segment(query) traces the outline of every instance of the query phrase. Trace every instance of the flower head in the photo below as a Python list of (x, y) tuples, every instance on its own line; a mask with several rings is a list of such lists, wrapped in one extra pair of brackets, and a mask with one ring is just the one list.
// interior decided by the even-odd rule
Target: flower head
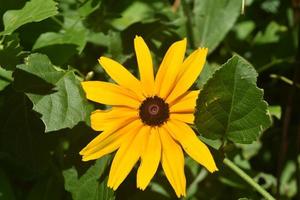
[(119, 63), (109, 58), (102, 57), (98, 60), (106, 72), (116, 83), (96, 81), (86, 81), (81, 83), (88, 99), (103, 104), (112, 105), (111, 110), (96, 110), (91, 115), (91, 125), (94, 130), (103, 131), (80, 152), (83, 157), (83, 161), (97, 159), (107, 154), (117, 151), (112, 163), (109, 175), (108, 186), (116, 190), (139, 160), (140, 162), (137, 173), (137, 187), (144, 190), (156, 172), (160, 162), (168, 180), (174, 189), (177, 196), (186, 196), (186, 181), (184, 171), (184, 157), (183, 150), (196, 161), (205, 167), (208, 171), (213, 172), (217, 170), (213, 157), (205, 144), (199, 140), (194, 131), (188, 124), (193, 124), (196, 100), (200, 90), (188, 91), (200, 73), (204, 65), (207, 53), (207, 48), (199, 48), (184, 60), (186, 45), (186, 39), (174, 43), (168, 50), (162, 61), (154, 80), (153, 66), (150, 52), (142, 37), (136, 36), (134, 44), (140, 76), (140, 81), (136, 78)]

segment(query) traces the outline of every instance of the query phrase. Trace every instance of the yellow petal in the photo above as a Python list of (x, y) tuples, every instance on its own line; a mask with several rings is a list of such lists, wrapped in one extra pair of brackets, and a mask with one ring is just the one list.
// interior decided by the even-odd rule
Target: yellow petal
[(184, 171), (184, 156), (181, 147), (174, 141), (166, 130), (162, 127), (159, 128), (159, 133), (162, 145), (162, 166), (166, 176), (176, 193), (177, 197), (184, 196), (186, 195), (186, 181)]
[(136, 97), (130, 91), (115, 84), (107, 82), (97, 81), (84, 81), (86, 82), (81, 82), (81, 84), (86, 94), (87, 99), (100, 103), (110, 105), (116, 105), (132, 107), (137, 109), (140, 105), (140, 103)]
[(190, 55), (184, 62), (181, 68), (183, 70), (177, 78), (175, 87), (167, 98), (167, 102), (171, 102), (175, 100), (175, 99), (179, 97), (187, 91), (195, 81), (199, 75), (202, 70), (205, 63), (207, 52), (207, 48), (200, 48)]
[(102, 131), (114, 124), (118, 123), (122, 123), (122, 121), (127, 121), (135, 119), (138, 119), (139, 115), (138, 114), (138, 110), (125, 107), (114, 107), (110, 110), (97, 110), (92, 112), (91, 117), (91, 126), (94, 130), (98, 131)]
[(142, 124), (139, 119), (131, 122), (127, 123), (129, 125), (123, 124), (122, 128), (121, 128), (120, 124), (118, 128), (109, 130), (103, 132), (99, 135), (86, 146), (80, 153), (83, 157), (82, 160), (85, 161), (97, 159), (105, 155), (114, 151), (118, 148), (119, 148), (122, 143), (128, 138), (128, 134), (132, 132), (132, 130), (136, 128), (136, 127), (140, 127), (143, 125)]
[(170, 113), (194, 113), (196, 105), (196, 101), (198, 97), (199, 93), (199, 90), (195, 90), (197, 91), (190, 91), (185, 94), (179, 99), (178, 99), (170, 104), (169, 102), (170, 108)]
[(178, 74), (184, 58), (186, 47), (186, 39), (183, 39), (183, 40), (176, 42), (170, 46), (170, 47), (165, 55), (157, 73), (155, 81), (155, 93), (162, 98), (166, 98), (175, 85), (176, 83), (175, 81)]
[(123, 143), (117, 152), (113, 160), (110, 171), (109, 175), (108, 186), (113, 189), (116, 190), (123, 181), (127, 176), (138, 160), (141, 154), (143, 146), (144, 145), (148, 135), (148, 126), (143, 126), (142, 128), (138, 127), (139, 131), (136, 129), (132, 132), (130, 137)]
[(186, 123), (193, 124), (194, 122), (194, 114), (192, 113), (170, 113), (170, 117), (171, 121), (173, 119), (181, 121)]
[(151, 55), (149, 49), (141, 36), (136, 36), (134, 40), (134, 44), (137, 60), (138, 65), (140, 74), (141, 83), (144, 89), (147, 96), (152, 96), (154, 93), (154, 84), (153, 65)]
[(194, 132), (188, 125), (183, 122), (181, 122), (174, 120), (170, 120), (165, 125), (173, 137), (180, 143), (187, 154), (196, 161), (202, 165), (207, 168), (208, 171), (213, 172), (218, 170), (215, 163), (211, 153), (207, 146), (200, 140), (199, 139)]
[(117, 83), (121, 86), (135, 92), (140, 99), (141, 100), (144, 98), (142, 94), (142, 88), (139, 80), (134, 77), (127, 69), (117, 62), (109, 58), (105, 57), (100, 57), (99, 62), (110, 77)]
[(145, 189), (154, 175), (157, 170), (160, 161), (161, 155), (161, 144), (159, 134), (157, 128), (151, 128), (151, 133), (149, 133), (148, 141), (147, 142), (141, 156), (141, 163), (138, 169), (137, 174), (137, 187), (143, 190)]

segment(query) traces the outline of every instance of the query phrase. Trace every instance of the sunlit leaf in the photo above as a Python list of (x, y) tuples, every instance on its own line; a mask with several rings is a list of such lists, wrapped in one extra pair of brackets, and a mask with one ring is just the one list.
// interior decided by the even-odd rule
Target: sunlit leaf
[[(15, 76), (17, 88), (23, 88), (19, 85), (31, 85), (30, 80), (37, 81), (43, 86), (46, 86), (41, 88), (27, 88), (27, 95), (33, 103), (33, 109), (42, 115), (41, 118), (45, 124), (46, 132), (58, 130), (64, 128), (73, 128), (79, 121), (84, 121), (88, 118), (90, 109), (82, 89), (78, 78), (75, 74), (73, 70), (69, 70), (65, 71), (54, 66), (45, 55), (37, 54), (31, 54), (26, 60), (25, 64), (16, 66), (18, 70)], [(37, 78), (25, 79), (26, 75), (17, 75), (23, 73), (36, 77)], [(55, 86), (52, 89), (51, 85)]]
[(261, 31), (257, 33), (257, 34), (254, 39), (254, 43), (257, 44), (262, 44), (275, 43), (279, 41), (281, 37), (280, 34), (287, 31), (288, 30), (286, 26), (281, 25), (273, 21), (269, 23), (264, 32)]
[(0, 91), (4, 89), (7, 85), (9, 85), (12, 80), (12, 72), (8, 71), (7, 71), (4, 69), (0, 67)]
[(270, 115), (276, 117), (279, 121), (281, 119), (282, 109), (281, 111), (281, 106), (277, 105), (278, 106), (269, 106), (269, 109), (268, 107), (270, 114)]
[(88, 0), (84, 2), (78, 10), (78, 14), (79, 13), (81, 17), (85, 17), (92, 13), (93, 12), (97, 9), (98, 9), (101, 4), (102, 0)]
[(0, 33), (0, 35), (6, 35), (10, 34), (16, 30), (16, 29), (25, 24), (33, 22), (38, 22), (55, 15), (58, 13), (57, 9), (56, 2), (52, 0), (32, 0), (28, 2), (27, 2), (23, 8), (19, 10), (10, 10), (6, 12), (5, 13), (3, 17), (4, 28), (5, 27), (4, 31)]
[(256, 140), (259, 134), (271, 125), (270, 117), (267, 112), (267, 103), (263, 99), (263, 91), (256, 86), (257, 73), (251, 65), (242, 58), (238, 56), (234, 56), (218, 70), (210, 80), (204, 85), (203, 89), (200, 93), (197, 102), (196, 125), (200, 133), (205, 137), (212, 139), (228, 139), (237, 143), (250, 143)]
[(77, 46), (78, 53), (79, 51), (80, 53), (83, 49), (85, 45), (85, 30), (78, 30), (80, 31), (73, 29), (75, 30), (68, 30), (65, 32), (60, 33), (50, 32), (42, 34), (37, 40), (33, 47), (33, 51), (34, 50), (49, 46), (54, 45), (73, 44)]
[(196, 46), (202, 46), (207, 47), (211, 53), (219, 44), (224, 38), (228, 32), (232, 27), (240, 14), (242, 1), (236, 1), (228, 0), (230, 1), (218, 0), (195, 0), (194, 11), (193, 9), (195, 25), (194, 27), (194, 31)]

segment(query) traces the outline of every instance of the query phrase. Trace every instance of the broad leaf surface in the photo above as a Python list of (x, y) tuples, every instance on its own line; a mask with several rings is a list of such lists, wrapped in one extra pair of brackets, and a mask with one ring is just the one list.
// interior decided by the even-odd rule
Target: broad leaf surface
[(106, 156), (96, 161), (96, 163), (87, 170), (84, 175), (82, 175), (79, 179), (78, 175), (77, 170), (73, 167), (63, 172), (64, 177), (65, 181), (65, 189), (71, 193), (74, 200), (83, 200), (81, 199), (90, 200), (115, 200), (114, 194), (112, 190), (106, 186), (106, 180), (104, 176), (105, 171), (110, 160), (108, 156)]
[(241, 10), (241, 5), (242, 1), (224, 0), (196, 0), (195, 3), (193, 12), (194, 14), (194, 21), (195, 25), (194, 27), (194, 31), (196, 46), (202, 46), (207, 47), (211, 53), (219, 44), (221, 42), (232, 27), (240, 14)]
[[(81, 121), (85, 121), (89, 115), (90, 107), (81, 88), (80, 83), (73, 70), (69, 70), (65, 71), (54, 66), (45, 55), (37, 54), (32, 54), (26, 59), (26, 63), (17, 66), (18, 70), (15, 76), (15, 87), (25, 89), (27, 95), (33, 103), (33, 109), (42, 115), (41, 118), (45, 125), (47, 132), (58, 130), (64, 128), (71, 128)], [(30, 81), (38, 81), (34, 83), (39, 83), (40, 88), (26, 88), (28, 86), (38, 84), (30, 84)], [(32, 75), (36, 78), (25, 78)], [(21, 88), (23, 84), (25, 88)]]
[(263, 99), (263, 91), (256, 86), (257, 73), (251, 65), (242, 58), (238, 56), (235, 56), (222, 66), (220, 70), (216, 71), (213, 77), (204, 85), (203, 89), (200, 93), (197, 102), (196, 125), (200, 133), (205, 137), (211, 139), (225, 139), (225, 138), (237, 143), (250, 143), (256, 140), (259, 134), (271, 124), (270, 117), (267, 111), (267, 104)]
[(196, 83), (198, 88), (200, 88), (200, 90), (211, 77), (212, 77), (216, 70), (217, 70), (221, 67), (219, 65), (212, 63), (210, 63), (206, 62)]
[(3, 17), (4, 29), (4, 31), (0, 33), (0, 35), (6, 35), (10, 34), (20, 27), (21, 26), (28, 23), (41, 21), (47, 18), (55, 15), (58, 13), (57, 8), (57, 4), (55, 1), (51, 0), (32, 0), (28, 2), (27, 2), (23, 8), (19, 10), (10, 10), (6, 12), (5, 13)]

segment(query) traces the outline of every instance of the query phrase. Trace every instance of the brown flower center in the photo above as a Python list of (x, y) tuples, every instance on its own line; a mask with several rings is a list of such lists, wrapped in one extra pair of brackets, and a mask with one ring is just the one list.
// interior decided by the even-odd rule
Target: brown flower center
[(161, 125), (168, 120), (169, 116), (169, 105), (161, 98), (157, 96), (153, 96), (155, 97), (149, 97), (145, 99), (142, 103), (139, 108), (139, 115), (143, 123), (148, 125), (151, 126), (159, 126)]

